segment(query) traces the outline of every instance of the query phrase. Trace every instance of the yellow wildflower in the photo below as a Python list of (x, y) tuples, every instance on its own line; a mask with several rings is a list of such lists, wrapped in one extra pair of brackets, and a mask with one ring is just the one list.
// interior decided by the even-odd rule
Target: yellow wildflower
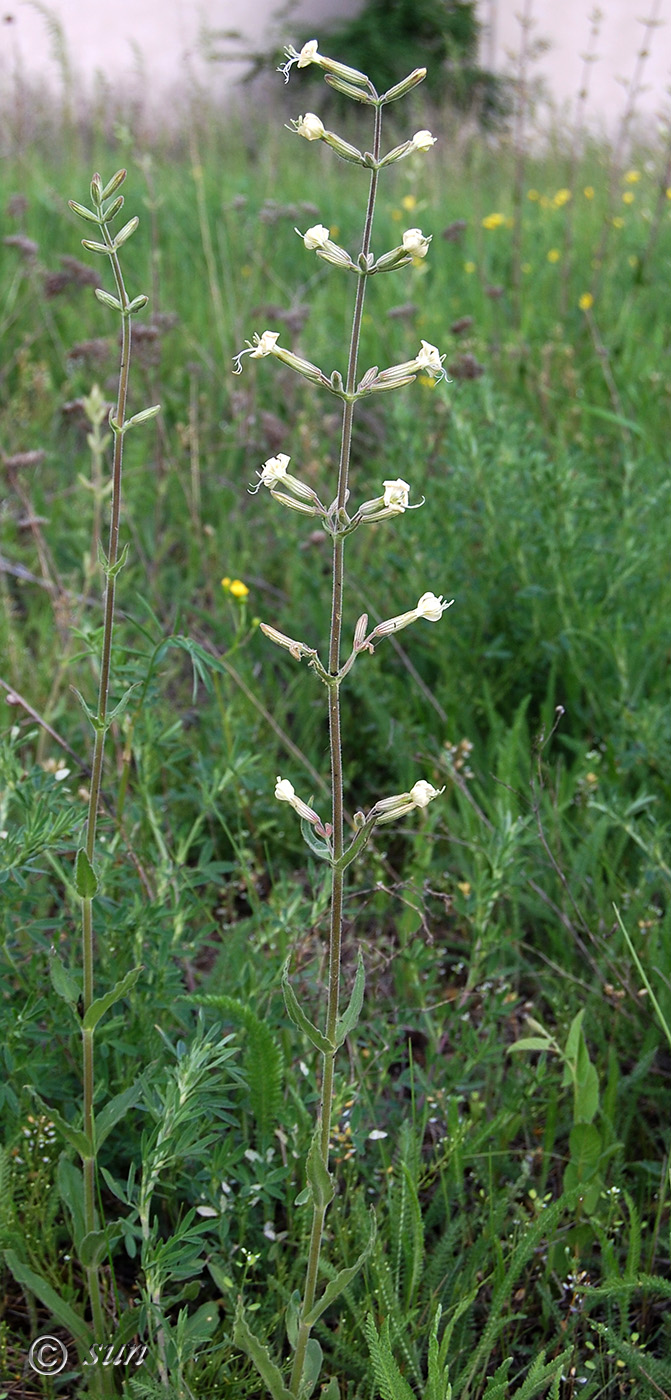
[(548, 251), (547, 260), (551, 263), (557, 263), (560, 259), (561, 255), (560, 250), (553, 248)]
[(615, 228), (622, 228), (624, 225), (624, 220), (621, 216), (617, 216), (613, 218), (612, 223)]
[(472, 261), (466, 261), (464, 264), (464, 270), (468, 275), (473, 274), (476, 270), (476, 264)]
[(581, 310), (586, 311), (592, 308), (594, 302), (594, 298), (592, 294), (588, 292), (581, 294), (578, 304)]
[(417, 200), (414, 195), (409, 195), (402, 197), (401, 204), (403, 209), (409, 212), (415, 209), (417, 205)]
[(555, 207), (560, 208), (572, 198), (571, 191), (567, 188), (562, 188), (555, 193), (553, 201)]
[(594, 197), (595, 192), (593, 187), (590, 184), (583, 189), (584, 197), (591, 201)]
[(527, 196), (528, 200), (533, 202), (538, 201), (540, 197), (538, 191), (534, 188), (528, 189)]
[(226, 577), (222, 578), (221, 583), (222, 588), (227, 591), (229, 590), (231, 585), (231, 581), (230, 577), (226, 576)]
[(329, 234), (331, 239), (336, 239), (340, 232), (340, 227), (336, 224), (329, 228)]
[(234, 579), (230, 584), (229, 590), (232, 596), (239, 600), (243, 600), (249, 595), (249, 589), (240, 579)]
[(635, 199), (635, 194), (631, 191), (625, 191), (622, 196), (622, 200), (624, 203), (629, 205), (633, 203)]
[(627, 171), (623, 178), (625, 183), (630, 184), (636, 183), (641, 179), (641, 175), (639, 171), (634, 169)]
[(496, 229), (505, 223), (505, 216), (498, 212), (496, 212), (482, 218), (482, 227), (488, 230)]
[(420, 375), (418, 378), (418, 383), (424, 387), (430, 388), (432, 389), (436, 387), (436, 382), (430, 375)]
[(670, 200), (671, 200), (671, 187), (668, 187), (665, 192), (666, 194), (666, 198)]

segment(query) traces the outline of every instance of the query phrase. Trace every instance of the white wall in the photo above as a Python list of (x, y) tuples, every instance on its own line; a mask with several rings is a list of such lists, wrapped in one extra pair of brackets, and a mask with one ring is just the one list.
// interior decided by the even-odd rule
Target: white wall
[[(199, 36), (203, 28), (243, 30), (253, 44), (263, 45), (273, 33), (284, 39), (308, 25), (318, 36), (320, 16), (346, 16), (356, 11), (361, 0), (298, 0), (288, 21), (272, 23), (279, 0), (46, 0), (4, 0), (0, 24), (0, 79), (6, 91), (16, 70), (56, 82), (58, 77), (48, 25), (41, 10), (51, 10), (61, 22), (74, 69), (92, 79), (97, 69), (117, 83), (121, 75), (143, 72), (142, 83), (148, 98), (156, 102), (188, 72), (198, 80), (221, 90), (229, 84), (235, 70), (217, 64), (214, 69), (204, 61)], [(542, 75), (558, 103), (573, 101), (581, 83), (582, 55), (587, 45), (593, 0), (479, 0), (479, 14), (486, 29), (482, 44), (483, 60), (500, 71), (511, 67), (509, 52), (519, 49), (520, 27), (516, 14), (529, 8), (535, 22), (534, 37), (550, 40), (550, 49), (533, 64), (534, 75)], [(645, 78), (650, 87), (640, 100), (640, 109), (652, 115), (663, 101), (671, 75), (671, 0), (600, 0), (604, 15), (597, 47), (598, 60), (591, 68), (589, 109), (592, 118), (614, 128), (626, 97), (616, 77), (631, 78), (643, 31), (637, 17), (655, 8), (664, 25), (653, 34)]]

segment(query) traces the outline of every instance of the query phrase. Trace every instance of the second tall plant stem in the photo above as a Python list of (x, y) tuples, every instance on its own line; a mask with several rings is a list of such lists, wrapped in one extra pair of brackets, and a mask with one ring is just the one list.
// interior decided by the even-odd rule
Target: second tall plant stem
[[(327, 1017), (325, 1034), (328, 1040), (335, 1044), (340, 984), (344, 871), (337, 866), (343, 853), (343, 778), (340, 697), (340, 684), (329, 686), (329, 726), (332, 794), (333, 868), (330, 920)], [(314, 1305), (326, 1208), (315, 1200), (314, 1205), (306, 1279), (290, 1385), (291, 1393), (298, 1397), (311, 1327), (305, 1321)], [(329, 647), (329, 674), (335, 677), (339, 671), (343, 612), (344, 538), (336, 537), (333, 542), (332, 602)], [(328, 1170), (334, 1078), (335, 1051), (324, 1054), (320, 1111), (320, 1150), (324, 1168)], [(362, 273), (358, 279), (349, 352), (346, 387), (347, 395), (353, 395), (356, 386), (358, 354), (367, 277)], [(347, 498), (354, 404), (346, 400), (343, 412), (337, 498), (338, 510), (344, 509)], [(362, 246), (363, 256), (369, 254), (379, 170), (372, 169)], [(379, 161), (382, 107), (376, 106), (373, 155)]]
[[(116, 568), (118, 562), (123, 448), (123, 425), (125, 417), (131, 344), (131, 321), (128, 309), (129, 304), (118, 257), (105, 225), (101, 230), (110, 250), (110, 260), (122, 311), (122, 346), (117, 401), (115, 412), (113, 474), (102, 653), (91, 777), (85, 837), (85, 849), (89, 864), (93, 868), (98, 813), (102, 779), (108, 707), (115, 606)], [(95, 1230), (96, 1158), (94, 1112), (94, 1030), (82, 1028), (83, 1070), (83, 1106), (84, 1132), (91, 1146), (91, 1154), (83, 1159), (85, 1232), (89, 1234)], [(82, 900), (83, 1011), (85, 1017), (94, 997), (93, 899), (89, 897)], [(105, 1343), (104, 1316), (98, 1265), (93, 1263), (85, 1268), (96, 1343)]]

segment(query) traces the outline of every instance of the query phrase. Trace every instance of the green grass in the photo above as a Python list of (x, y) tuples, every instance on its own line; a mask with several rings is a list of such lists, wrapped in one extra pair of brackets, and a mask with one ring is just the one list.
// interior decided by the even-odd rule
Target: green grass
[[(373, 497), (387, 476), (422, 483), (423, 509), (361, 531), (349, 546), (348, 631), (364, 608), (374, 621), (411, 606), (427, 587), (456, 599), (440, 630), (420, 626), (357, 663), (346, 689), (346, 802), (351, 811), (424, 775), (447, 792), (422, 819), (376, 833), (349, 891), (345, 967), (351, 983), (360, 939), (369, 982), (363, 1017), (341, 1063), (335, 1152), (339, 1189), (324, 1274), (361, 1253), (373, 1204), (378, 1234), (365, 1268), (314, 1328), (346, 1400), (404, 1394), (388, 1350), (413, 1394), (435, 1400), (444, 1362), (457, 1400), (671, 1395), (668, 1316), (668, 1047), (613, 912), (619, 907), (667, 1021), (671, 1021), (670, 915), (671, 729), (669, 718), (668, 421), (670, 385), (664, 294), (671, 255), (671, 203), (659, 189), (663, 153), (638, 151), (610, 202), (608, 152), (587, 148), (568, 203), (563, 153), (528, 162), (524, 195), (518, 315), (511, 227), (482, 227), (488, 214), (513, 215), (511, 152), (445, 136), (432, 159), (399, 164), (383, 189), (374, 244), (379, 252), (415, 223), (435, 236), (426, 264), (371, 282), (360, 364), (404, 361), (425, 338), (447, 352), (452, 384), (419, 385), (359, 409), (352, 499)], [(127, 251), (128, 282), (155, 298), (137, 325), (129, 411), (160, 400), (162, 419), (127, 438), (123, 537), (131, 548), (120, 586), (112, 696), (139, 681), (135, 700), (110, 737), (97, 918), (98, 995), (139, 962), (144, 975), (97, 1032), (98, 1074), (108, 1097), (142, 1077), (136, 1106), (103, 1147), (105, 1211), (126, 1221), (114, 1262), (121, 1309), (138, 1300), (139, 1242), (132, 1209), (141, 1163), (152, 1163), (176, 1084), (188, 1082), (186, 1127), (175, 1131), (153, 1197), (156, 1230), (149, 1261), (161, 1282), (172, 1391), (157, 1384), (157, 1345), (125, 1393), (256, 1398), (259, 1382), (231, 1340), (237, 1294), (243, 1289), (258, 1332), (280, 1347), (284, 1310), (303, 1276), (307, 1225), (296, 1201), (313, 1118), (312, 1052), (284, 1013), (280, 967), (291, 952), (296, 990), (316, 1008), (324, 969), (326, 889), (272, 792), (278, 771), (318, 799), (328, 753), (323, 698), (309, 675), (260, 636), (258, 619), (323, 647), (330, 566), (322, 542), (265, 495), (246, 492), (265, 458), (281, 449), (326, 498), (337, 467), (338, 406), (268, 360), (232, 378), (232, 355), (266, 327), (328, 371), (343, 367), (351, 307), (338, 272), (307, 256), (293, 230), (323, 220), (353, 247), (361, 206), (357, 172), (296, 141), (281, 125), (301, 107), (294, 87), (266, 128), (194, 113), (190, 147), (157, 140), (146, 186), (140, 149), (90, 133), (52, 147), (11, 145), (0, 179), (3, 208), (20, 188), (28, 205), (4, 224), (38, 243), (35, 257), (3, 249), (0, 313), (5, 350), (0, 404), (5, 480), (0, 556), (0, 673), (85, 763), (90, 740), (70, 686), (93, 693), (101, 616), (98, 573), (87, 574), (94, 506), (81, 399), (96, 381), (112, 401), (117, 323), (82, 285), (47, 296), (44, 277), (74, 255), (108, 276), (82, 249), (66, 198), (84, 199), (91, 170), (129, 164), (128, 209), (156, 202)], [(74, 1306), (83, 1284), (71, 1257), (72, 1171), (25, 1086), (73, 1123), (81, 1099), (76, 1026), (48, 979), (51, 945), (78, 975), (78, 906), (71, 872), (85, 811), (86, 772), (18, 705), (4, 705), (0, 787), (4, 1156), (0, 1241)], [(581, 1164), (587, 1203), (562, 1190), (582, 1139), (570, 1085), (554, 1055), (506, 1055), (532, 1015), (563, 1045), (581, 1009), (585, 1044), (599, 1084), (598, 1144)], [(5, 1388), (16, 1386), (31, 1338), (54, 1327), (47, 1308), (6, 1271), (0, 1340)], [(429, 1389), (429, 1339), (438, 1306), (449, 1335)], [(593, 287), (596, 345), (578, 299)], [(479, 379), (459, 377), (467, 353), (485, 367)], [(225, 1071), (215, 1057), (224, 1034), (236, 1053)], [(245, 581), (243, 602), (221, 588), (221, 577)], [(44, 452), (37, 465), (10, 467), (13, 454)], [(156, 1341), (157, 1320), (140, 1313), (138, 1331)], [(592, 267), (606, 221), (610, 233), (601, 268)], [(461, 218), (468, 224), (457, 242), (440, 233)], [(36, 1394), (78, 1393), (35, 1379)], [(75, 344), (108, 341), (74, 357)]]

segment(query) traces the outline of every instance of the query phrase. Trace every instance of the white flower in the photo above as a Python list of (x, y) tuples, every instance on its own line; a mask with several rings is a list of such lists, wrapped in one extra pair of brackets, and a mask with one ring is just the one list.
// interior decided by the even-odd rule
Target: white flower
[(266, 356), (274, 352), (280, 333), (266, 331), (259, 337), (258, 333), (254, 333), (253, 342), (246, 341), (247, 348), (234, 357), (234, 373), (238, 374), (242, 372), (241, 360), (243, 355), (248, 354), (253, 358), (258, 358)]
[(260, 474), (260, 482), (271, 490), (287, 473), (287, 467), (291, 459), (290, 456), (281, 453), (274, 457), (269, 458), (265, 463)]
[(325, 128), (320, 118), (314, 113), (308, 112), (304, 116), (300, 116), (295, 124), (295, 131), (307, 140), (311, 141), (322, 139), (325, 133)]
[(402, 513), (408, 508), (409, 498), (409, 484), (402, 479), (384, 480), (384, 507), (395, 513)]
[(415, 612), (417, 617), (426, 619), (432, 622), (437, 622), (441, 617), (443, 612), (451, 606), (451, 602), (444, 602), (442, 595), (438, 598), (433, 592), (427, 591), (419, 599)]
[(278, 776), (276, 781), (275, 796), (277, 800), (286, 801), (293, 804), (295, 797), (295, 789), (289, 780), (282, 779)]
[(404, 251), (418, 258), (424, 258), (427, 254), (431, 238), (423, 235), (421, 229), (417, 228), (413, 228), (404, 232), (402, 241)]
[(311, 40), (304, 44), (298, 56), (297, 63), (298, 68), (303, 68), (308, 66), (312, 63), (318, 61), (318, 40)]
[(275, 796), (278, 800), (288, 802), (297, 813), (301, 819), (311, 823), (320, 835), (325, 836), (331, 834), (331, 827), (324, 828), (317, 813), (297, 796), (291, 782), (278, 776), (276, 781)]
[(272, 353), (279, 338), (279, 333), (265, 331), (260, 338), (255, 336), (256, 346), (251, 352), (251, 358), (257, 358), (262, 357)]
[(415, 807), (424, 808), (433, 800), (443, 792), (444, 788), (439, 790), (434, 788), (427, 780), (418, 780), (410, 791), (410, 797)]
[(329, 240), (329, 230), (325, 225), (318, 224), (308, 229), (303, 236), (303, 241), (306, 249), (311, 251), (320, 248), (324, 248)]
[(421, 348), (416, 358), (415, 363), (418, 369), (422, 369), (425, 373), (433, 377), (438, 377), (444, 374), (442, 365), (445, 355), (440, 355), (438, 348), (432, 345), (423, 339), (421, 342)]
[(414, 134), (412, 141), (412, 145), (415, 150), (424, 152), (429, 150), (432, 145), (436, 143), (436, 139), (428, 129), (423, 129)]

